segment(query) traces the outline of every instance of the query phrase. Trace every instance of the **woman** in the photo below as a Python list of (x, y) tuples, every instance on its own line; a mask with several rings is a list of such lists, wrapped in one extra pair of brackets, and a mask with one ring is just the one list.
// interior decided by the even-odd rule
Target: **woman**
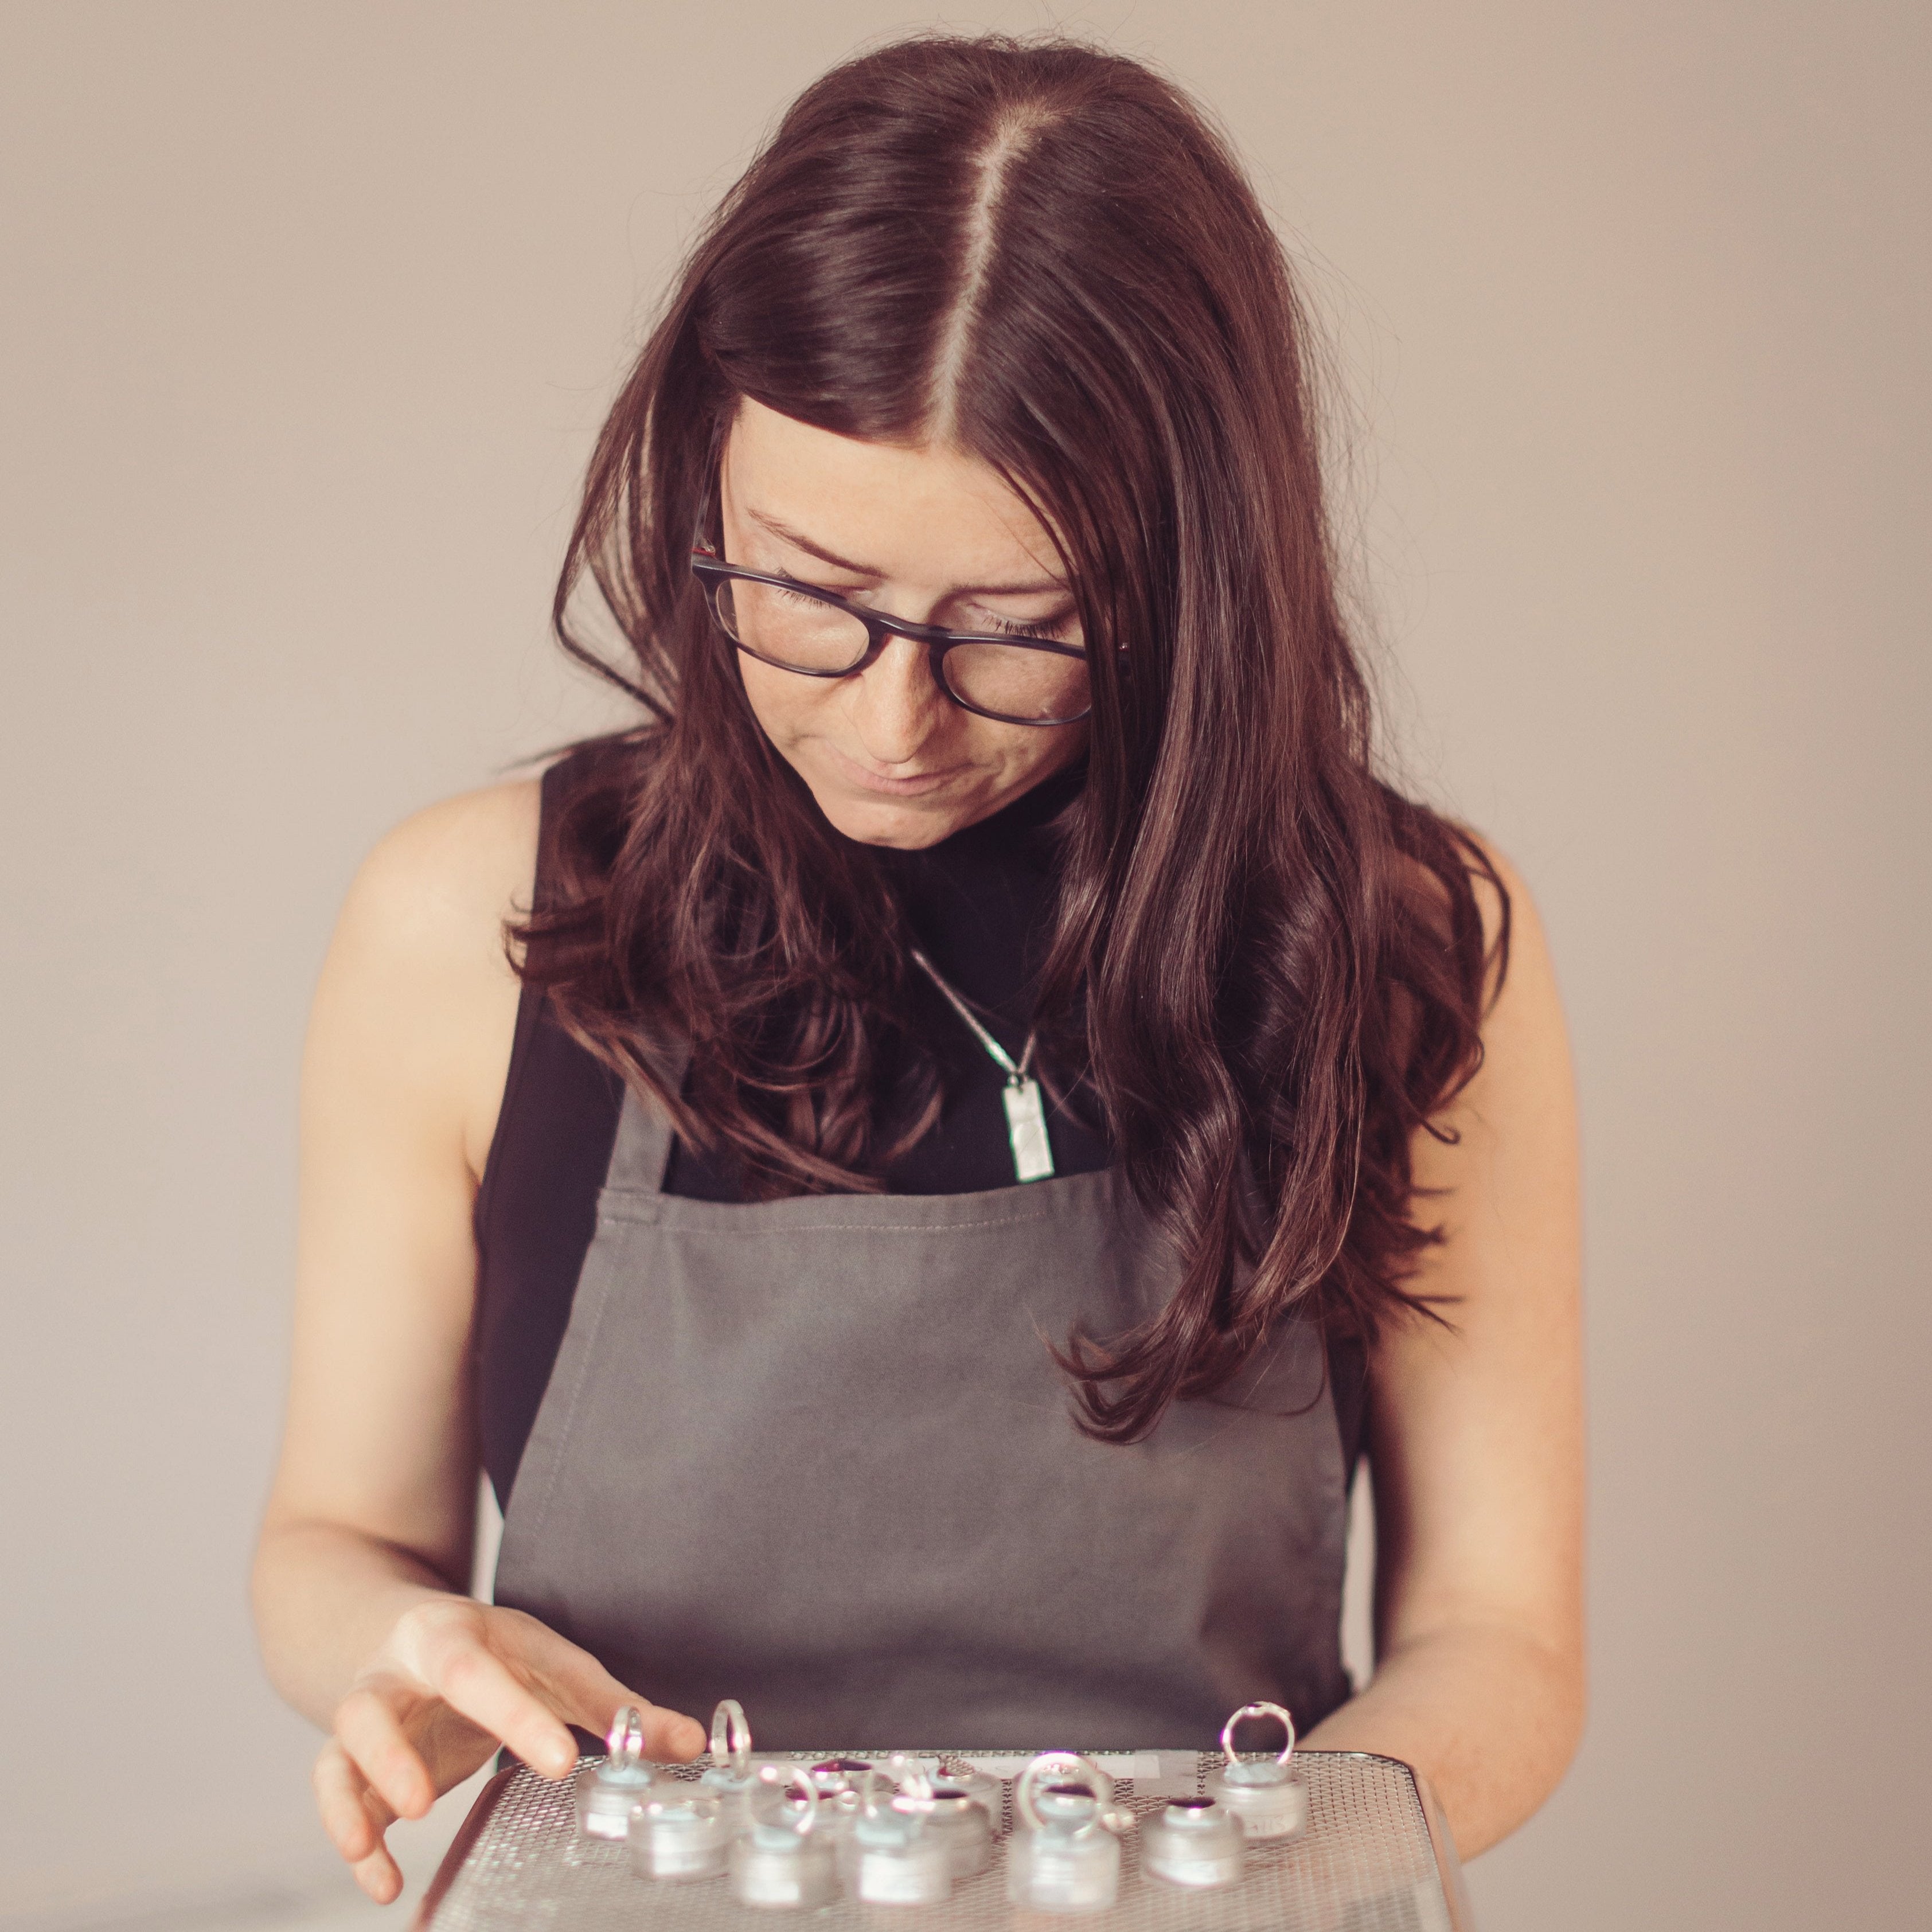
[[(1575, 1140), (1561, 1014), (1528, 898), (1493, 851), (1373, 778), (1366, 694), (1335, 605), (1297, 306), (1278, 245), (1226, 149), (1178, 92), (1136, 64), (1069, 44), (926, 38), (866, 56), (808, 89), (703, 236), (602, 434), (557, 599), (560, 634), (579, 656), (591, 590), (626, 641), (638, 727), (405, 824), (358, 878), (322, 976), (306, 1060), (298, 1323), (287, 1437), (256, 1564), (259, 1624), (278, 1685), (331, 1732), (316, 1778), (327, 1828), (374, 1897), (400, 1888), (382, 1834), (506, 1745), (554, 1776), (626, 1701), (646, 1706), (651, 1756), (689, 1757), (716, 1696), (740, 1696), (768, 1745), (1202, 1746), (1251, 1697), (1287, 1703), (1314, 1746), (1387, 1752), (1432, 1778), (1466, 1856), (1507, 1833), (1551, 1790), (1575, 1745), (1582, 1707)], [(1350, 1698), (1337, 1638), (1348, 1485), (1365, 1449), (1378, 1500), (1377, 1673)], [(494, 1607), (466, 1595), (479, 1460), (506, 1510)]]

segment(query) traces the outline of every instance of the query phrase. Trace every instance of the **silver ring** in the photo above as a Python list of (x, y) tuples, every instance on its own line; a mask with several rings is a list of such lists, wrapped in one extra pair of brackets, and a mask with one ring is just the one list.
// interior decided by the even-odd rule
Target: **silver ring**
[(1044, 1829), (1035, 1805), (1037, 1786), (1046, 1777), (1070, 1779), (1077, 1778), (1091, 1785), (1096, 1801), (1096, 1822), (1103, 1822), (1110, 1807), (1114, 1786), (1110, 1775), (1090, 1759), (1074, 1753), (1051, 1752), (1036, 1756), (1022, 1772), (1016, 1786), (1015, 1805), (1031, 1829)]
[(886, 1769), (899, 1794), (908, 1799), (913, 1808), (930, 1811), (935, 1801), (933, 1782), (918, 1762), (904, 1752), (894, 1752), (888, 1760)]
[(1232, 1715), (1223, 1728), (1220, 1739), (1223, 1754), (1230, 1763), (1240, 1761), (1233, 1740), (1237, 1727), (1246, 1720), (1273, 1718), (1282, 1726), (1286, 1735), (1286, 1744), (1277, 1756), (1276, 1762), (1286, 1768), (1295, 1748), (1296, 1733), (1289, 1711), (1274, 1702), (1257, 1702), (1246, 1705)]
[(634, 1769), (643, 1758), (645, 1735), (642, 1714), (636, 1706), (627, 1705), (619, 1710), (614, 1719), (606, 1739), (609, 1760), (613, 1768), (626, 1772)]
[(719, 1702), (714, 1711), (710, 1730), (710, 1753), (714, 1763), (726, 1762), (734, 1777), (742, 1778), (748, 1766), (752, 1746), (752, 1732), (741, 1705), (734, 1699), (727, 1699)]
[(777, 1787), (787, 1785), (802, 1792), (807, 1802), (805, 1810), (795, 1818), (782, 1820), (802, 1839), (809, 1835), (816, 1826), (820, 1796), (806, 1766), (797, 1762), (786, 1764), (769, 1762), (760, 1766), (757, 1775), (760, 1784)]

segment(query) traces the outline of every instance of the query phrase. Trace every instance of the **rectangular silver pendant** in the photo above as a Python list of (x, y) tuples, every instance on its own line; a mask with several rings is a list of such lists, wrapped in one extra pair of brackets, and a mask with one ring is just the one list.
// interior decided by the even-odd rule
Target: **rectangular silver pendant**
[(1009, 1080), (1002, 1090), (1017, 1179), (1022, 1183), (1053, 1176), (1054, 1164), (1045, 1118), (1041, 1087), (1036, 1079)]

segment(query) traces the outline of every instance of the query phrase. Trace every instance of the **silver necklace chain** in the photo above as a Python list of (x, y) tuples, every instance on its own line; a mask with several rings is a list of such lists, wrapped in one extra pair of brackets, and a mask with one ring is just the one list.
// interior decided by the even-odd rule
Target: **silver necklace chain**
[(973, 1032), (987, 1052), (1014, 1082), (1025, 1080), (1036, 1046), (1036, 1034), (1030, 1030), (1018, 1062), (1001, 1046), (938, 970), (925, 952), (916, 947), (910, 949), (910, 957), (926, 974), (944, 998)]

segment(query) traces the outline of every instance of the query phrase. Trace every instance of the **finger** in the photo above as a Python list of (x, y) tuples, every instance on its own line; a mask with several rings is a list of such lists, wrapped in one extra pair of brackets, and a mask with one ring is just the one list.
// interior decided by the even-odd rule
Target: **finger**
[(711, 1737), (696, 1718), (686, 1718), (682, 1710), (665, 1710), (662, 1704), (652, 1704), (606, 1673), (608, 1688), (575, 1702), (578, 1712), (570, 1721), (584, 1725), (584, 1730), (606, 1733), (627, 1703), (644, 1720), (644, 1754), (655, 1764), (685, 1764), (711, 1742)]
[(352, 1866), (382, 1848), (383, 1833), (394, 1814), (373, 1790), (339, 1742), (332, 1738), (318, 1756), (312, 1775), (312, 1785), (325, 1830), (340, 1856)]
[(571, 1722), (601, 1736), (609, 1732), (619, 1712), (628, 1706), (638, 1712), (644, 1730), (643, 1756), (656, 1762), (686, 1761), (694, 1757), (706, 1748), (709, 1740), (706, 1730), (694, 1718), (655, 1705), (620, 1683), (590, 1658), (596, 1682), (558, 1686), (557, 1699)]
[(399, 1867), (386, 1846), (380, 1846), (374, 1853), (353, 1865), (353, 1875), (358, 1886), (376, 1903), (384, 1906), (393, 1901), (403, 1889), (403, 1879)]
[(571, 1723), (602, 1736), (609, 1731), (619, 1712), (628, 1706), (639, 1712), (644, 1728), (644, 1756), (656, 1762), (680, 1761), (694, 1758), (707, 1746), (708, 1734), (697, 1719), (652, 1703), (610, 1675), (595, 1656), (531, 1619), (522, 1618), (517, 1636), (526, 1667), (538, 1678), (550, 1705)]
[(422, 1723), (406, 1723), (406, 1729), (440, 1796), (460, 1784), (488, 1762), (497, 1749), (500, 1741), (438, 1699), (427, 1703)]
[(396, 1816), (416, 1819), (428, 1814), (436, 1794), (430, 1773), (404, 1732), (384, 1684), (377, 1681), (359, 1686), (345, 1698), (335, 1714), (335, 1735), (342, 1748), (373, 1789)]
[(451, 1642), (429, 1660), (431, 1686), (452, 1709), (502, 1741), (515, 1754), (546, 1775), (559, 1778), (570, 1772), (578, 1762), (577, 1745), (562, 1718), (481, 1643), (472, 1640)]

